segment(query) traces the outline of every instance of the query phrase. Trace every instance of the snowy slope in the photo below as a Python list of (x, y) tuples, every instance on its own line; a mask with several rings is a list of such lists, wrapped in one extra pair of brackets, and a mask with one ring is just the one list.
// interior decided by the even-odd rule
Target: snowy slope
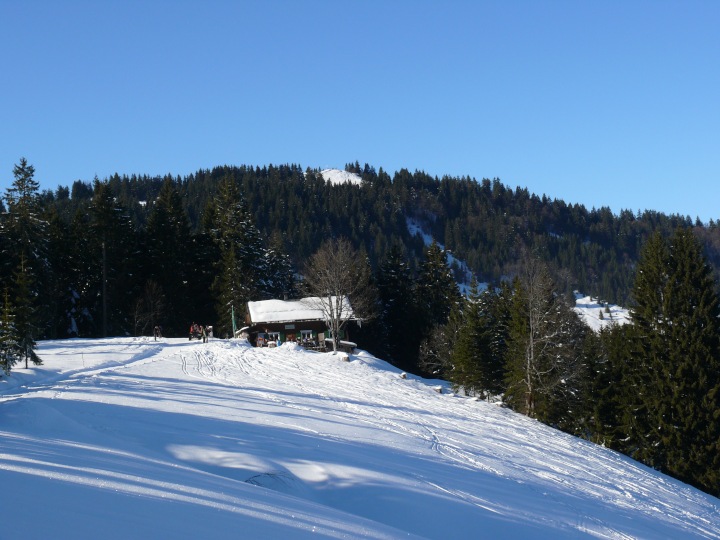
[(362, 180), (359, 174), (337, 169), (325, 169), (321, 171), (323, 179), (332, 183), (333, 184), (341, 184), (346, 183), (357, 184), (361, 184)]
[(585, 323), (594, 330), (597, 331), (610, 325), (616, 324), (620, 325), (628, 323), (631, 319), (629, 310), (613, 304), (602, 303), (596, 298), (576, 293), (576, 302), (575, 309)]
[(239, 341), (190, 342), (183, 339), (128, 339), (43, 341), (38, 350), (46, 365), (31, 370), (17, 369), (9, 380), (0, 380), (0, 485), (9, 498), (0, 530), (2, 539), (55, 538), (206, 538), (515, 538), (522, 539), (605, 538), (720, 538), (718, 500), (636, 463), (616, 453), (563, 434), (500, 407), (449, 394), (444, 383), (408, 377), (364, 352), (343, 361), (338, 356), (303, 351), (287, 344), (275, 349), (254, 349)]

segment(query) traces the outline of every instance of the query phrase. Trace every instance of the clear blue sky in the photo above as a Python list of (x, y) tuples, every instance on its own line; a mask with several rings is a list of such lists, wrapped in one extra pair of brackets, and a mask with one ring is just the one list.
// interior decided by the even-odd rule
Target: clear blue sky
[(393, 173), (401, 168), (443, 175), (497, 178), (507, 185), (590, 207), (609, 206), (613, 211), (649, 209), (718, 220), (720, 191), (720, 1), (588, 1), (261, 0), (255, 1), (0, 0), (0, 192), (12, 182), (12, 167), (25, 155), (44, 189), (120, 174), (185, 174), (219, 165), (296, 163), (304, 167), (341, 167), (356, 160)]

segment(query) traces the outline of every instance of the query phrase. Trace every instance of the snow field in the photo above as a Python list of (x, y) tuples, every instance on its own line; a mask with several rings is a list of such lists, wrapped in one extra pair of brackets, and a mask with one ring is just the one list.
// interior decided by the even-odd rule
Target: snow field
[(236, 538), (240, 533), (247, 538), (460, 538), (470, 536), (490, 538), (720, 538), (717, 500), (606, 449), (556, 431), (499, 406), (453, 395), (446, 383), (402, 376), (400, 371), (362, 351), (345, 361), (330, 353), (313, 353), (288, 344), (272, 349), (256, 349), (239, 340), (201, 342), (120, 338), (41, 342), (38, 352), (46, 365), (28, 370), (18, 369), (9, 380), (0, 381), (0, 485), (14, 497), (13, 511), (0, 530), (0, 538), (48, 538), (61, 529), (67, 538), (96, 538), (99, 529), (105, 538)]

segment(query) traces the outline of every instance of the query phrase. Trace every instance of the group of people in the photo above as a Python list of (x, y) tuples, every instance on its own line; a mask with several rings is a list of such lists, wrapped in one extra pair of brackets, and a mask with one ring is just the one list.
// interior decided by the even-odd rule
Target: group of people
[(203, 343), (207, 342), (209, 337), (212, 337), (212, 326), (197, 325), (199, 324), (193, 322), (190, 328), (189, 340), (195, 338), (199, 339), (202, 338)]

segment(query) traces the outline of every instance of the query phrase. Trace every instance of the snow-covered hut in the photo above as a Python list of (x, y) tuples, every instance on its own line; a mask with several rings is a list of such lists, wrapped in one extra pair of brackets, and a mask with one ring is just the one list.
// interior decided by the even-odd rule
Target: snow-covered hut
[[(297, 343), (310, 348), (325, 349), (325, 339), (330, 338), (327, 316), (322, 308), (321, 299), (317, 297), (308, 297), (296, 300), (269, 300), (248, 302), (246, 323), (249, 327), (250, 335), (249, 340), (259, 346), (272, 345), (288, 341)], [(348, 299), (344, 297), (342, 301), (343, 311), (343, 318), (351, 321), (355, 319)], [(339, 337), (344, 341), (345, 347), (351, 348), (356, 345), (348, 340), (347, 326)], [(330, 297), (332, 303), (336, 302), (336, 297)]]

